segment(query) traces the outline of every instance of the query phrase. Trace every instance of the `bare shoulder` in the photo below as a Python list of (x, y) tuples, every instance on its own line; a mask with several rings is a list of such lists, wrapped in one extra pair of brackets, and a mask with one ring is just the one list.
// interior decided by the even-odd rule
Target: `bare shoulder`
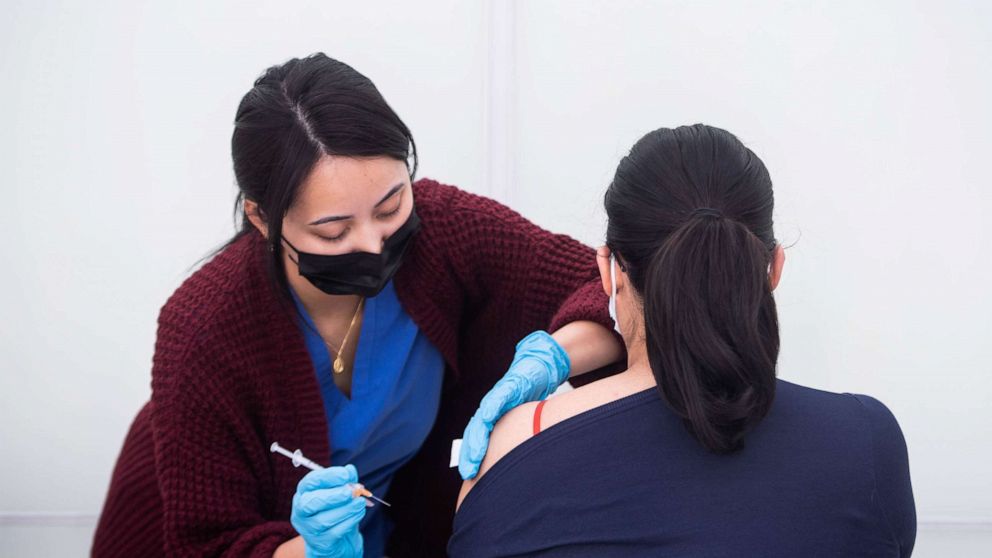
[[(539, 431), (544, 431), (558, 423), (591, 409), (618, 399), (654, 385), (653, 377), (633, 378), (627, 376), (613, 376), (549, 398), (542, 412)], [(478, 474), (474, 479), (463, 482), (456, 507), (456, 511), (467, 494), (484, 475), (501, 459), (520, 444), (533, 436), (535, 410), (539, 402), (531, 402), (519, 406), (510, 411), (498, 421), (491, 435), (489, 447)]]
[(491, 438), (489, 450), (480, 469), (480, 476), (514, 448), (533, 435), (533, 417), (539, 402), (529, 402), (521, 405), (507, 412), (495, 425)]
[(538, 402), (531, 402), (519, 406), (506, 413), (496, 424), (490, 437), (489, 446), (478, 473), (474, 478), (463, 482), (456, 506), (456, 512), (467, 494), (484, 475), (504, 456), (533, 435), (533, 417)]

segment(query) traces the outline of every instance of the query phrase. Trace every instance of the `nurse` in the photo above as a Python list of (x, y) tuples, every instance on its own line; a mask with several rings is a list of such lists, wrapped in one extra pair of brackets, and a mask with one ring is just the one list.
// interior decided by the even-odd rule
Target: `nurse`
[[(545, 398), (568, 378), (623, 360), (623, 349), (612, 328), (592, 249), (568, 237), (546, 232), (499, 203), (428, 179), (414, 180), (418, 158), (412, 134), (366, 77), (340, 61), (318, 54), (268, 69), (243, 98), (236, 115), (231, 147), (244, 225), (234, 238), (177, 290), (161, 310), (152, 371), (152, 398), (135, 421), (119, 460), (94, 542), (93, 556), (263, 556), (268, 557), (443, 556), (461, 479), (448, 468), (453, 439), (465, 437), (459, 468), (463, 479), (474, 476), (485, 453), (492, 424), (506, 411), (525, 402)], [(268, 449), (275, 441), (329, 467), (309, 474)], [(368, 507), (346, 484), (358, 482), (393, 505)]]

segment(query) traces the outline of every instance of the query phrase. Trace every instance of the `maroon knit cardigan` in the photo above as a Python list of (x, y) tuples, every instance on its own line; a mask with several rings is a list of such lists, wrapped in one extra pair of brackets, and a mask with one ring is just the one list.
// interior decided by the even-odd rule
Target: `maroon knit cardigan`
[[(268, 253), (261, 235), (251, 232), (230, 245), (183, 283), (161, 310), (152, 371), (152, 398), (133, 423), (116, 467), (94, 541), (93, 556), (248, 556), (269, 558), (278, 545), (297, 535), (289, 520), (295, 486), (307, 471), (268, 451), (272, 442), (301, 451), (316, 462), (330, 463), (327, 421), (312, 363), (290, 307), (282, 301), (266, 271)], [(612, 328), (592, 249), (569, 237), (546, 232), (498, 202), (423, 178), (413, 185), (414, 204), (423, 224), (393, 282), (403, 308), (443, 356), (446, 364), (439, 415), (420, 452), (395, 475), (388, 497), (396, 527), (386, 550), (390, 557), (444, 556), (461, 479), (449, 463), (452, 439), (459, 438), (485, 392), (507, 371), (517, 341), (538, 328), (553, 331), (574, 320), (591, 320)]]

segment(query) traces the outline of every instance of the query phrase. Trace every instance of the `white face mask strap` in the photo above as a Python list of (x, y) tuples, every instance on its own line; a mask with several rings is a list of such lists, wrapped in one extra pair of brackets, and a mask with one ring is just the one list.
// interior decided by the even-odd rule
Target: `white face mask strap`
[(611, 299), (616, 300), (617, 290), (614, 266), (615, 268), (615, 256), (611, 252), (610, 259), (610, 267), (611, 289)]
[(615, 257), (611, 252), (609, 265), (610, 269), (611, 289), (611, 295), (609, 301), (609, 312), (610, 316), (614, 321), (614, 329), (618, 334), (622, 335), (622, 331), (620, 330), (618, 316), (616, 308), (617, 304), (617, 296), (616, 273), (614, 269), (615, 263)]

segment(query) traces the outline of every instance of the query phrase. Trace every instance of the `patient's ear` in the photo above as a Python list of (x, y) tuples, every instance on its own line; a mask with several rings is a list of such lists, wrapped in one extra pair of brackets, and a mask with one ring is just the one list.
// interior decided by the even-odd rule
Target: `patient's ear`
[(769, 277), (770, 289), (774, 292), (780, 280), (785, 262), (785, 254), (783, 246), (779, 244), (776, 247), (773, 252), (773, 257), (769, 271)]
[(598, 269), (601, 277), (601, 281), (604, 292), (608, 298), (611, 294), (611, 290), (609, 268), (611, 250), (605, 245), (598, 248), (596, 253)]

